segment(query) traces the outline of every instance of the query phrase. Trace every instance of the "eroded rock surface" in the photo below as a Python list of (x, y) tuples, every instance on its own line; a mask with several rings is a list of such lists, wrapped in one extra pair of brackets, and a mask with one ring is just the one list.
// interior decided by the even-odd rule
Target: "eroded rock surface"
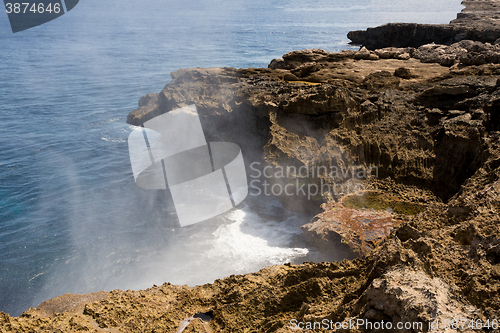
[[(372, 243), (362, 259), (330, 263), (272, 266), (255, 273), (229, 277), (198, 287), (176, 286), (167, 283), (140, 291), (115, 291), (84, 295), (64, 295), (27, 311), (17, 319), (0, 312), (0, 332), (176, 332), (181, 328), (186, 332), (294, 332), (292, 322), (340, 322), (363, 320), (373, 322), (421, 322), (423, 326), (406, 332), (428, 331), (429, 321), (444, 321), (454, 317), (483, 322), (500, 318), (500, 124), (500, 66), (492, 55), (497, 49), (493, 45), (463, 41), (450, 46), (428, 45), (417, 48), (392, 48), (331, 53), (320, 50), (293, 51), (274, 61), (265, 69), (185, 69), (172, 73), (172, 81), (158, 94), (151, 94), (141, 98), (138, 109), (129, 115), (128, 122), (136, 126), (160, 114), (185, 105), (196, 104), (209, 141), (222, 140), (240, 144), (247, 164), (257, 161), (272, 168), (270, 183), (311, 187), (355, 185), (384, 194), (386, 199), (360, 203), (351, 199), (350, 214), (370, 213), (378, 207), (388, 211), (380, 218), (400, 220)], [(351, 193), (347, 190), (307, 196), (300, 194), (278, 196), (283, 205), (291, 210), (321, 213)], [(212, 320), (206, 323), (194, 317), (200, 313), (211, 313)], [(314, 176), (302, 177), (299, 167), (317, 171)], [(363, 326), (345, 332), (372, 332), (376, 331)], [(294, 171), (283, 177), (277, 172), (284, 167)], [(368, 176), (367, 169), (377, 173)]]
[(361, 191), (344, 197), (340, 202), (331, 202), (322, 205), (323, 212), (315, 216), (311, 222), (300, 227), (310, 243), (323, 252), (333, 254), (343, 253), (346, 258), (361, 257), (369, 253), (380, 244), (383, 240), (389, 236), (391, 231), (413, 216), (425, 210), (425, 205), (402, 200), (377, 191)]
[(500, 39), (500, 2), (493, 0), (486, 1), (480, 0), (464, 0), (462, 3), (465, 7), (450, 24), (427, 24), (405, 23), (391, 23), (365, 30), (352, 31), (347, 35), (353, 44), (359, 44), (364, 46), (369, 49), (378, 49), (386, 47), (418, 47), (422, 45), (432, 43), (449, 45), (462, 40), (472, 40), (494, 44)]
[[(297, 174), (289, 174), (285, 177), (274, 177), (271, 182), (285, 185), (299, 180), (298, 186), (315, 186), (344, 184), (348, 181), (364, 181), (369, 175), (359, 177), (353, 174), (375, 168), (379, 179), (390, 177), (395, 181), (428, 189), (443, 200), (447, 200), (458, 192), (462, 184), (484, 164), (490, 155), (485, 139), (499, 126), (496, 110), (499, 104), (498, 76), (500, 65), (490, 62), (479, 65), (461, 64), (459, 60), (481, 52), (465, 48), (462, 56), (453, 67), (441, 66), (441, 60), (431, 61), (411, 57), (405, 61), (399, 58), (409, 50), (378, 50), (374, 53), (387, 54), (378, 60), (355, 59), (357, 52), (330, 53), (322, 50), (293, 51), (270, 64), (281, 63), (279, 69), (239, 69), (229, 68), (180, 70), (172, 74), (173, 81), (158, 95), (129, 115), (128, 122), (137, 126), (159, 114), (184, 105), (196, 103), (208, 141), (225, 140), (241, 145), (247, 163), (259, 161), (275, 167), (288, 168), (306, 166), (310, 169), (324, 167), (328, 171), (313, 177), (302, 178)], [(304, 199), (302, 194), (280, 196), (283, 204), (293, 210), (318, 213), (320, 204), (327, 200), (320, 195)], [(426, 59), (422, 49), (437, 49), (425, 46), (409, 53)], [(407, 78), (401, 77), (401, 67), (411, 74)], [(284, 78), (293, 73), (298, 80), (289, 81)], [(477, 42), (460, 42), (464, 44), (488, 46)], [(331, 193), (337, 199), (347, 193)], [(334, 166), (339, 172), (331, 173)]]

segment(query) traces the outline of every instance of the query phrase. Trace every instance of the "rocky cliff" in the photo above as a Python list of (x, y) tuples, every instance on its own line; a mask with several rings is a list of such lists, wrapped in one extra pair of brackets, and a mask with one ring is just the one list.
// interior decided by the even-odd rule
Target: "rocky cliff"
[(369, 49), (374, 49), (386, 47), (403, 47), (407, 46), (416, 47), (433, 42), (437, 44), (445, 44), (449, 45), (462, 40), (472, 40), (491, 43), (495, 43), (500, 37), (500, 4), (498, 1), (464, 0), (462, 3), (465, 7), (450, 24), (426, 24), (404, 23), (391, 23), (365, 30), (352, 31), (347, 35), (353, 44), (365, 45)]
[[(500, 315), (500, 215), (500, 46), (475, 41), (463, 40), (449, 45), (423, 45), (331, 53), (320, 50), (294, 51), (272, 61), (267, 68), (236, 69), (232, 68), (185, 69), (172, 73), (172, 81), (160, 93), (144, 96), (139, 102), (139, 108), (129, 114), (128, 122), (136, 126), (160, 114), (185, 105), (196, 104), (208, 139), (235, 142), (241, 146), (247, 164), (256, 161), (273, 168), (318, 170), (314, 176), (303, 177), (293, 172), (283, 177), (273, 172), (271, 183), (284, 185), (296, 183), (335, 190), (307, 196), (300, 193), (278, 196), (283, 205), (292, 210), (319, 213), (303, 230), (313, 244), (324, 251), (346, 251), (346, 257), (359, 258), (331, 263), (310, 263), (269, 267), (255, 273), (225, 278), (203, 286), (191, 287), (166, 284), (141, 291), (116, 291), (82, 295), (64, 295), (48, 301), (16, 318), (0, 312), (0, 332), (73, 332), (291, 332), (297, 327), (324, 328), (353, 332), (375, 332), (380, 323), (390, 323), (396, 332), (423, 332), (439, 324), (439, 331), (460, 332), (497, 331)], [(396, 329), (398, 323), (407, 323), (413, 327)], [(465, 320), (453, 326), (452, 319)]]

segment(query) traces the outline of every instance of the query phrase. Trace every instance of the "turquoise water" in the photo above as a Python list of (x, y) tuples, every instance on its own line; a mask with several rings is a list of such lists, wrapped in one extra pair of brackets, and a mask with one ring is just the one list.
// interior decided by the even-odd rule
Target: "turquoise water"
[(435, 1), (298, 0), (254, 1), (151, 1), (82, 0), (71, 12), (47, 24), (15, 34), (11, 33), (6, 14), (0, 15), (0, 224), (0, 310), (15, 315), (49, 298), (69, 292), (82, 293), (100, 290), (144, 288), (167, 281), (178, 284), (200, 284), (230, 275), (254, 271), (271, 264), (325, 259), (304, 243), (298, 228), (308, 217), (285, 212), (275, 200), (267, 198), (247, 199), (243, 207), (219, 218), (190, 228), (176, 229), (175, 211), (165, 192), (145, 191), (135, 186), (128, 156), (127, 138), (132, 129), (125, 121), (128, 113), (136, 108), (137, 100), (146, 93), (159, 92), (170, 79), (169, 73), (179, 68), (224, 66), (243, 67), (266, 67), (270, 60), (290, 51), (314, 47), (334, 51), (357, 48), (348, 45), (347, 32), (389, 22), (447, 23), (463, 8), (457, 0)]

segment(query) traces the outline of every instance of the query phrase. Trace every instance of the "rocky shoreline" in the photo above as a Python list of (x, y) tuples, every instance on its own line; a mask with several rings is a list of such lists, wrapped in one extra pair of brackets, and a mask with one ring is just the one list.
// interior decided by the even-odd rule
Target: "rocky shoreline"
[(391, 23), (381, 26), (365, 30), (353, 31), (349, 32), (348, 37), (355, 44), (360, 44), (364, 45), (369, 49), (377, 49), (387, 47), (418, 47), (430, 43), (449, 45), (464, 40), (471, 40), (494, 44), (500, 37), (500, 3), (497, 1), (464, 0), (462, 3), (465, 7), (450, 24), (426, 24), (404, 23)]
[[(394, 330), (399, 333), (427, 331), (430, 322), (467, 318), (467, 326), (449, 332), (496, 331), (492, 320), (500, 320), (500, 215), (500, 45), (492, 44), (500, 35), (497, 23), (497, 1), (465, 1), (466, 9), (449, 25), (426, 27), (392, 24), (364, 34), (356, 32), (351, 37), (368, 39), (361, 50), (332, 53), (317, 49), (291, 52), (270, 62), (268, 68), (236, 68), (182, 69), (172, 74), (172, 81), (158, 94), (150, 94), (140, 99), (138, 109), (129, 114), (127, 122), (136, 126), (160, 114), (185, 105), (196, 104), (209, 142), (220, 140), (240, 144), (247, 164), (255, 160), (272, 167), (335, 167), (352, 173), (325, 173), (303, 179), (296, 175), (272, 178), (271, 182), (286, 185), (298, 179), (306, 185), (357, 185), (365, 190), (356, 193), (336, 192), (306, 198), (302, 194), (277, 196), (289, 210), (319, 214), (303, 230), (310, 242), (323, 251), (344, 251), (347, 258), (358, 258), (339, 262), (273, 266), (255, 273), (229, 277), (198, 287), (176, 286), (168, 283), (140, 291), (116, 291), (79, 295), (64, 295), (48, 301), (16, 318), (0, 312), (0, 332), (60, 332), (79, 331), (102, 332), (293, 332), (291, 321), (339, 323), (360, 320), (377, 323), (422, 322), (422, 329)], [(416, 31), (425, 31), (425, 39), (402, 39), (411, 27)], [(377, 167), (377, 177), (370, 177), (359, 172)], [(490, 329), (468, 325), (488, 321)], [(375, 332), (363, 326), (348, 332)], [(454, 31), (452, 36), (439, 35), (439, 31)]]

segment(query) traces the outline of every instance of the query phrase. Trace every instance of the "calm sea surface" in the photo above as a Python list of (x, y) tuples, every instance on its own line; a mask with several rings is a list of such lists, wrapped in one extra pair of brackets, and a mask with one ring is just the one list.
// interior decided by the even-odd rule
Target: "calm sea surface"
[(210, 282), (218, 278), (257, 270), (267, 265), (325, 259), (303, 241), (299, 226), (307, 222), (309, 217), (286, 212), (277, 201), (267, 197), (249, 197), (240, 208), (210, 221), (186, 228), (177, 228), (175, 211), (163, 192), (141, 190), (134, 183), (128, 155), (127, 138), (133, 128), (125, 123), (127, 113), (136, 108), (138, 99), (146, 93), (159, 92), (170, 79), (169, 72), (186, 67), (266, 67), (270, 60), (292, 50), (318, 48), (333, 51), (356, 48), (348, 45), (347, 32), (390, 22), (446, 23), (455, 18), (462, 7), (459, 0), (373, 0), (279, 0), (257, 1), (82, 0), (71, 12), (47, 24), (15, 34), (11, 33), (6, 13), (0, 13), (0, 309), (15, 316), (49, 298), (69, 292), (78, 293), (117, 289), (141, 289), (165, 282), (194, 285)]

